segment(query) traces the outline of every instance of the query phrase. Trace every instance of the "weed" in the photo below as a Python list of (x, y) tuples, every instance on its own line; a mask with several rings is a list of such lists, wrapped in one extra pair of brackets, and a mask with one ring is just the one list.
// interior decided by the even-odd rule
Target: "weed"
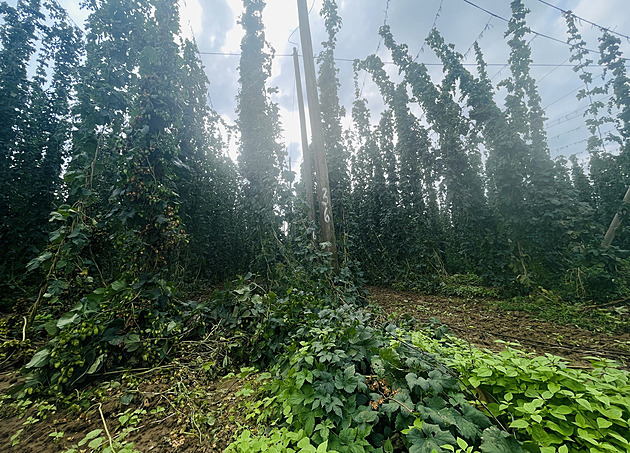
[[(78, 453), (87, 447), (96, 453), (141, 453), (133, 447), (133, 443), (126, 440), (129, 435), (136, 430), (141, 421), (141, 416), (147, 414), (145, 409), (128, 410), (118, 415), (118, 419), (120, 432), (113, 437), (110, 432), (101, 411), (99, 407), (103, 428), (98, 428), (93, 430), (88, 433), (75, 445), (66, 450), (64, 453)], [(60, 436), (64, 436), (62, 432)]]
[(24, 429), (22, 428), (23, 429), (19, 429), (15, 434), (10, 437), (10, 443), (11, 447), (17, 446), (20, 442), (20, 436)]
[(432, 358), (404, 347), (390, 335), (397, 329), (391, 325), (388, 331), (370, 326), (367, 315), (352, 305), (335, 309), (324, 309), (297, 331), (287, 349), (287, 354), (273, 369), (275, 377), (266, 387), (267, 396), (254, 406), (260, 413), (257, 420), (264, 425), (278, 427), (264, 435), (256, 435), (251, 431), (243, 431), (229, 451), (294, 451), (288, 448), (304, 451), (371, 452), (393, 450), (392, 439), (403, 434), (404, 446), (412, 451), (439, 451), (443, 444), (457, 446), (457, 436), (472, 445), (488, 447), (495, 440), (483, 441), (483, 435), (491, 424), (488, 418), (468, 403), (456, 380)]
[(392, 285), (395, 289), (412, 291), (429, 294), (438, 294), (447, 297), (458, 297), (466, 300), (479, 299), (495, 299), (499, 298), (499, 290), (496, 288), (484, 286), (481, 278), (473, 274), (456, 274), (452, 275), (440, 275), (424, 276), (418, 279), (412, 281), (398, 282)]
[(41, 420), (37, 418), (32, 416), (29, 416), (26, 421), (23, 422), (23, 425), (27, 426), (28, 425), (32, 425), (40, 421)]
[(518, 435), (529, 452), (539, 447), (541, 451), (575, 452), (582, 451), (628, 451), (630, 447), (629, 425), (630, 413), (630, 376), (605, 361), (593, 361), (594, 369), (589, 371), (569, 368), (561, 358), (552, 355), (536, 356), (522, 352), (509, 346), (500, 353), (476, 349), (452, 339), (433, 340), (420, 332), (412, 334), (413, 343), (419, 347), (440, 354), (449, 365), (461, 373), (462, 382), (484, 395), (487, 400), (485, 410), (497, 417)]
[(58, 431), (56, 430), (49, 434), (49, 437), (52, 437), (55, 443), (57, 443), (62, 439), (64, 435), (64, 431)]

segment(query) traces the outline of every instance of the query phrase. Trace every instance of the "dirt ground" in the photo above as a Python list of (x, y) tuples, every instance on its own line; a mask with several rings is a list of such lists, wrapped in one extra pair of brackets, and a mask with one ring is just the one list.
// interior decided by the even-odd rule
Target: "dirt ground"
[(593, 332), (576, 327), (556, 324), (537, 319), (524, 312), (500, 310), (492, 301), (472, 300), (434, 296), (396, 290), (370, 287), (370, 300), (379, 305), (387, 316), (397, 317), (406, 314), (413, 316), (419, 323), (426, 324), (432, 316), (437, 318), (443, 323), (458, 337), (464, 339), (477, 346), (499, 351), (503, 346), (495, 341), (517, 342), (526, 350), (542, 355), (548, 353), (564, 357), (574, 366), (586, 366), (590, 364), (588, 357), (604, 358), (618, 361), (621, 367), (628, 369), (630, 365), (630, 333), (610, 335)]
[[(257, 375), (219, 379), (210, 379), (200, 366), (193, 366), (195, 357), (190, 356), (181, 363), (175, 362), (161, 369), (134, 375), (132, 381), (117, 378), (109, 388), (106, 384), (86, 409), (50, 410), (38, 415), (38, 407), (31, 407), (25, 414), (17, 414), (3, 402), (0, 406), (0, 452), (20, 453), (67, 452), (74, 447), (76, 452), (91, 452), (87, 441), (77, 446), (91, 430), (100, 429), (103, 445), (108, 441), (105, 426), (114, 440), (128, 427), (125, 440), (132, 441), (136, 450), (142, 452), (221, 452), (232, 440), (248, 413), (247, 402), (252, 388), (257, 385)], [(478, 346), (495, 350), (503, 348), (496, 340), (520, 343), (525, 349), (539, 354), (550, 353), (567, 358), (574, 367), (589, 366), (588, 357), (598, 357), (616, 360), (626, 369), (630, 363), (630, 334), (608, 335), (542, 321), (522, 312), (501, 310), (491, 301), (468, 300), (424, 295), (390, 289), (370, 288), (370, 300), (382, 308), (382, 319), (396, 318), (406, 314), (413, 316), (419, 323), (425, 324), (435, 316), (458, 336)], [(19, 372), (0, 372), (0, 394), (19, 380)], [(136, 424), (121, 425), (121, 418), (136, 413)]]
[[(180, 372), (175, 365), (156, 373), (141, 377), (140, 381), (130, 385), (124, 383), (115, 389), (108, 389), (100, 399), (103, 403), (95, 402), (86, 410), (72, 409), (60, 411), (49, 411), (45, 419), (38, 415), (38, 407), (32, 407), (24, 414), (8, 415), (0, 412), (0, 452), (21, 453), (76, 452), (92, 452), (88, 441), (79, 444), (91, 430), (101, 429), (102, 446), (109, 444), (107, 430), (114, 441), (118, 439), (133, 443), (134, 451), (167, 453), (172, 452), (204, 453), (224, 451), (246, 414), (244, 410), (249, 388), (256, 385), (256, 375), (243, 378), (234, 377), (202, 382), (189, 376), (176, 376)], [(0, 393), (17, 381), (17, 372), (0, 374)], [(135, 415), (137, 422), (131, 417), (125, 426), (121, 425), (121, 417)], [(121, 403), (126, 397), (134, 398), (126, 404)], [(37, 423), (28, 423), (33, 419), (38, 419)], [(127, 453), (133, 450), (122, 450)]]

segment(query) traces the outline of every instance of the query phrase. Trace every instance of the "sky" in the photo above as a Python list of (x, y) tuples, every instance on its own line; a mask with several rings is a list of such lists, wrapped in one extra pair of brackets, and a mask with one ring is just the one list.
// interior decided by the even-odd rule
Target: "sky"
[[(438, 59), (423, 41), (435, 26), (447, 41), (455, 45), (455, 49), (466, 56), (464, 63), (474, 63), (474, 51), (469, 50), (476, 39), (479, 43), (489, 66), (488, 71), (494, 85), (510, 74), (506, 63), (510, 52), (504, 36), (507, 25), (501, 18), (510, 19), (510, 0), (337, 0), (342, 24), (337, 43), (336, 54), (339, 71), (341, 104), (350, 112), (354, 96), (352, 62), (343, 60), (362, 59), (375, 52), (385, 61), (391, 61), (391, 57), (379, 38), (378, 28), (385, 23), (389, 25), (396, 41), (408, 45), (410, 53), (426, 64), (435, 83), (439, 83), (442, 73)], [(196, 39), (210, 84), (209, 95), (213, 108), (229, 122), (234, 123), (238, 78), (240, 43), (243, 33), (238, 21), (243, 9), (241, 0), (180, 0), (183, 34)], [(531, 74), (536, 79), (547, 118), (546, 127), (551, 156), (576, 154), (583, 158), (588, 132), (582, 114), (588, 104), (587, 100), (578, 101), (574, 96), (583, 86), (568, 60), (571, 54), (567, 45), (539, 35), (529, 34), (533, 64)], [(297, 13), (297, 0), (268, 0), (263, 15), (266, 38), (276, 52), (268, 85), (278, 87), (278, 93), (271, 99), (279, 105), (284, 133), (284, 141), (291, 157), (291, 166), (296, 169), (301, 159), (299, 123), (293, 62), (290, 55), (294, 46), (301, 53)], [(522, 0), (531, 13), (527, 17), (527, 25), (534, 31), (565, 42), (567, 38), (565, 22), (561, 12), (544, 2), (565, 10), (572, 10), (577, 16), (624, 35), (630, 35), (630, 5), (627, 0)], [(310, 24), (315, 55), (322, 49), (321, 42), (326, 39), (323, 21), (319, 14), (322, 0), (307, 0), (310, 10)], [(373, 109), (373, 120), (378, 122), (383, 100), (370, 78), (362, 75), (360, 79), (364, 95)], [(589, 49), (598, 50), (599, 29), (583, 21), (578, 21), (577, 25)], [(79, 8), (77, 0), (58, 0), (79, 25), (85, 20), (86, 13)], [(622, 37), (622, 53), (629, 57), (630, 43)], [(592, 67), (597, 85), (602, 83), (600, 67)], [(399, 79), (395, 65), (386, 65), (391, 77)], [(497, 92), (496, 99), (501, 105), (505, 90)], [(234, 142), (230, 149), (230, 156), (236, 157), (237, 146)], [(342, 123), (349, 127), (351, 120), (348, 113)], [(618, 146), (608, 145), (607, 150), (614, 151)], [(597, 63), (598, 54), (589, 56)], [(604, 134), (609, 128), (608, 124), (601, 129)], [(469, 69), (476, 72), (472, 64)]]

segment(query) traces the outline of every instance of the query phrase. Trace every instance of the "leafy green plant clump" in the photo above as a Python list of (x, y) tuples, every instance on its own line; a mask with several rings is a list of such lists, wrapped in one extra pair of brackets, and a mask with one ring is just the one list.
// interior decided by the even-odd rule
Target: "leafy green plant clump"
[(472, 274), (437, 275), (432, 274), (427, 276), (415, 277), (413, 283), (409, 283), (409, 281), (394, 283), (393, 287), (397, 289), (414, 291), (423, 293), (436, 294), (449, 297), (460, 297), (468, 300), (477, 299), (495, 299), (499, 298), (499, 290), (496, 288), (485, 286), (482, 277)]
[(271, 370), (274, 377), (267, 385), (264, 397), (252, 403), (250, 416), (258, 425), (242, 432), (228, 450), (232, 452), (270, 451), (285, 452), (380, 452), (409, 451), (414, 453), (453, 452), (526, 452), (549, 453), (626, 451), (630, 448), (629, 428), (630, 408), (628, 374), (607, 363), (596, 363), (593, 370), (573, 369), (556, 356), (536, 357), (509, 347), (499, 354), (471, 347), (445, 334), (440, 326), (436, 331), (411, 331), (406, 327), (380, 327), (373, 324), (368, 314), (353, 304), (335, 307), (304, 308), (301, 325), (294, 331)]
[(292, 342), (273, 369), (275, 377), (267, 386), (267, 397), (255, 405), (259, 424), (258, 435), (245, 430), (227, 451), (237, 452), (268, 451), (291, 452), (297, 451), (374, 452), (392, 452), (403, 448), (415, 453), (480, 448), (486, 451), (520, 451), (519, 443), (509, 433), (498, 430), (485, 415), (471, 404), (472, 396), (464, 393), (455, 375), (434, 357), (395, 339), (395, 327), (390, 325), (389, 330), (371, 326), (369, 315), (351, 304), (337, 308), (326, 308), (306, 316), (302, 327), (294, 334)]
[(130, 284), (122, 280), (118, 280), (85, 296), (70, 310), (57, 319), (51, 320), (41, 326), (49, 336), (48, 343), (34, 355), (24, 369), (28, 379), (21, 390), (26, 394), (43, 393), (61, 394), (73, 390), (104, 370), (111, 370), (146, 363), (156, 363), (164, 359), (182, 331), (185, 314), (183, 305), (176, 305), (172, 297), (173, 288), (169, 283), (156, 277), (149, 280), (142, 277)]
[(630, 331), (630, 321), (626, 307), (622, 305), (624, 300), (619, 300), (619, 306), (600, 308), (591, 301), (581, 303), (563, 299), (558, 292), (549, 290), (539, 287), (526, 297), (516, 297), (510, 300), (496, 302), (501, 309), (513, 311), (524, 311), (530, 313), (539, 318), (560, 324), (577, 326), (588, 330), (612, 332), (625, 332)]
[(594, 452), (609, 452), (630, 451), (630, 384), (628, 373), (607, 362), (593, 362), (593, 370), (573, 369), (560, 358), (552, 355), (536, 356), (522, 352), (509, 346), (499, 354), (466, 346), (459, 342), (451, 343), (440, 342), (431, 339), (421, 332), (411, 334), (415, 345), (443, 355), (446, 363), (459, 372), (464, 384), (476, 389), (487, 401), (487, 410), (508, 426), (523, 443), (523, 448), (529, 451), (539, 451), (543, 453)]

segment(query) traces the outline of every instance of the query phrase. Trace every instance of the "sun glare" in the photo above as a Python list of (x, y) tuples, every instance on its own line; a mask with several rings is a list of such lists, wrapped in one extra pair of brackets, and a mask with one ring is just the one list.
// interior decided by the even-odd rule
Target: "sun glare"
[(199, 0), (179, 0), (180, 15), (181, 27), (184, 37), (189, 38), (194, 38), (190, 34), (198, 35), (202, 30), (202, 7)]

